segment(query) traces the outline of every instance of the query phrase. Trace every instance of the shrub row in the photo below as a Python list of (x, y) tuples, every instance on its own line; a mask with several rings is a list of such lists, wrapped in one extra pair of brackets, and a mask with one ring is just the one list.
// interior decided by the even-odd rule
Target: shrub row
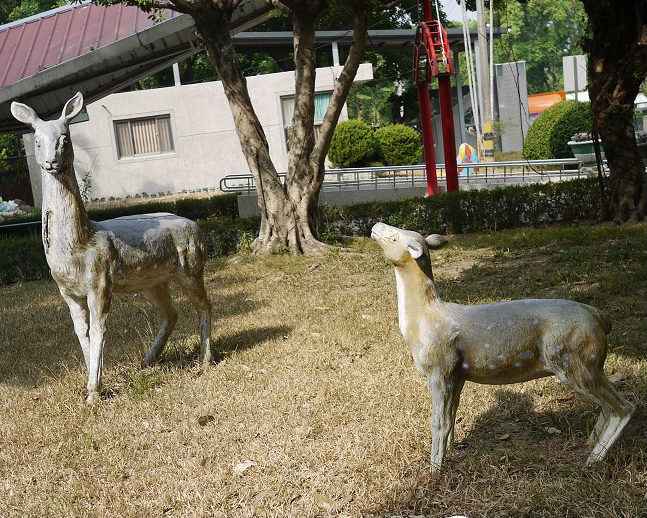
[[(174, 201), (159, 201), (101, 208), (93, 208), (88, 211), (90, 218), (95, 221), (100, 221), (125, 216), (157, 212), (168, 212), (194, 220), (224, 217), (238, 218), (237, 193), (230, 193), (204, 198), (185, 198)], [(24, 217), (5, 220), (0, 225), (5, 224), (40, 220), (40, 214), (29, 217)]]
[(469, 190), (430, 197), (388, 202), (373, 202), (340, 207), (327, 206), (321, 210), (322, 228), (331, 233), (368, 236), (372, 225), (379, 221), (398, 227), (425, 233), (456, 233), (498, 230), (518, 226), (597, 218), (599, 211), (599, 193), (596, 179), (583, 179), (565, 182), (512, 186), (490, 190)]
[[(554, 183), (513, 186), (491, 190), (474, 190), (392, 202), (372, 202), (341, 207), (323, 206), (320, 210), (322, 235), (353, 235), (368, 236), (374, 223), (381, 221), (394, 226), (418, 231), (424, 234), (434, 233), (455, 233), (497, 230), (523, 225), (537, 225), (553, 222), (564, 222), (582, 219), (595, 219), (599, 212), (599, 197), (597, 180), (593, 178)], [(47, 278), (49, 274), (40, 237), (34, 235), (17, 238), (0, 239), (0, 284)], [(198, 222), (204, 234), (208, 255), (214, 257), (249, 250), (260, 226), (260, 218), (235, 218), (226, 216)]]

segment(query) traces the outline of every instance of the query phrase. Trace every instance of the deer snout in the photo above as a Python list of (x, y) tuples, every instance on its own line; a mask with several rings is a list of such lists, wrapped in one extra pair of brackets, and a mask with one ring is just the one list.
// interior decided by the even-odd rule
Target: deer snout
[(371, 237), (376, 240), (380, 238), (385, 230), (387, 226), (383, 223), (377, 223), (372, 227), (371, 232)]

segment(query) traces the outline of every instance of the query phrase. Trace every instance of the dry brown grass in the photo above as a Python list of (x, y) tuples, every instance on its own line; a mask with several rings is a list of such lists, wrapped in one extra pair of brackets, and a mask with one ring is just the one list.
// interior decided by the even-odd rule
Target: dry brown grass
[[(394, 279), (391, 269), (370, 240), (357, 240), (352, 254), (337, 251), (319, 259), (278, 256), (259, 259), (245, 256), (239, 264), (210, 261), (207, 277), (216, 317), (214, 337), (221, 364), (202, 375), (197, 368), (197, 318), (183, 297), (179, 302), (183, 313), (160, 366), (140, 371), (138, 364), (160, 321), (140, 295), (116, 298), (110, 317), (104, 376), (106, 399), (94, 410), (83, 406), (84, 371), (69, 315), (51, 280), (0, 287), (0, 516), (335, 516), (448, 515), (459, 513), (472, 517), (639, 517), (645, 515), (646, 452), (646, 321), (645, 225), (512, 230), (489, 235), (459, 236), (434, 259), (440, 294), (447, 300), (474, 303), (528, 296), (566, 296), (605, 308), (615, 320), (606, 372), (623, 374), (617, 387), (640, 408), (605, 462), (589, 470), (582, 467), (588, 448), (584, 443), (598, 411), (551, 378), (502, 388), (467, 383), (458, 413), (457, 443), (440, 475), (429, 474), (429, 399), (424, 379), (417, 374), (398, 331)], [(233, 467), (246, 459), (257, 463), (242, 474), (235, 474)], [(559, 428), (561, 435), (548, 435), (546, 427)], [(215, 417), (201, 427), (199, 417)]]

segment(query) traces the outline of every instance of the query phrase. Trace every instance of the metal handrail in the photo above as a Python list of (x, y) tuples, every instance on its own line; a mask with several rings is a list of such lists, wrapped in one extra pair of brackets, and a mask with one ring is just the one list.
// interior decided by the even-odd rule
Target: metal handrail
[[(579, 178), (586, 175), (580, 161), (574, 157), (566, 159), (538, 160), (524, 160), (459, 164), (470, 173), (459, 177), (459, 183), (466, 184), (508, 183), (533, 182), (556, 179)], [(370, 189), (413, 187), (424, 187), (426, 183), (424, 163), (407, 166), (362, 167), (326, 170), (322, 189), (328, 190)], [(244, 192), (248, 194), (255, 192), (254, 178), (249, 174), (230, 174), (220, 180), (220, 190), (226, 192)], [(445, 164), (438, 164), (436, 168), (438, 172), (438, 180), (441, 185), (445, 182)], [(287, 173), (280, 173), (279, 178), (284, 184)]]

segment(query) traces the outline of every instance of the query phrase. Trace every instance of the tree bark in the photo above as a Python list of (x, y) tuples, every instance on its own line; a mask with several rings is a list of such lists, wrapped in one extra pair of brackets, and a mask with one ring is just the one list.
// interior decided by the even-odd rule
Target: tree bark
[(220, 77), (233, 117), (238, 138), (250, 171), (254, 179), (258, 196), (258, 204), (261, 214), (261, 225), (259, 235), (255, 242), (254, 249), (256, 253), (273, 253), (288, 245), (297, 252), (297, 243), (294, 230), (294, 221), (290, 216), (284, 190), (270, 156), (268, 143), (262, 127), (255, 113), (248, 93), (246, 81), (239, 64), (230, 30), (231, 15), (233, 10), (211, 4), (210, 7), (202, 7), (190, 13), (195, 21), (197, 30), (202, 38), (208, 58)]
[(634, 101), (647, 74), (647, 0), (581, 0), (588, 16), (591, 36), (585, 40), (584, 47), (588, 54), (589, 93), (595, 128), (600, 133), (610, 171), (611, 195), (611, 212), (614, 219), (620, 222), (644, 218), (647, 214), (647, 175), (637, 148), (633, 125)]
[(366, 43), (366, 31), (368, 8), (368, 0), (357, 0), (351, 4), (354, 10), (353, 38), (347, 59), (336, 81), (334, 89), (317, 138), (314, 133), (315, 45), (315, 19), (325, 4), (308, 1), (301, 6), (291, 5), (293, 16), (295, 75), (295, 109), (292, 126), (288, 172), (286, 183), (289, 202), (293, 207), (300, 246), (304, 253), (316, 254), (326, 250), (327, 246), (318, 240), (319, 223), (317, 206), (320, 192), (325, 176), (325, 159), (331, 143), (333, 133), (357, 72)]

